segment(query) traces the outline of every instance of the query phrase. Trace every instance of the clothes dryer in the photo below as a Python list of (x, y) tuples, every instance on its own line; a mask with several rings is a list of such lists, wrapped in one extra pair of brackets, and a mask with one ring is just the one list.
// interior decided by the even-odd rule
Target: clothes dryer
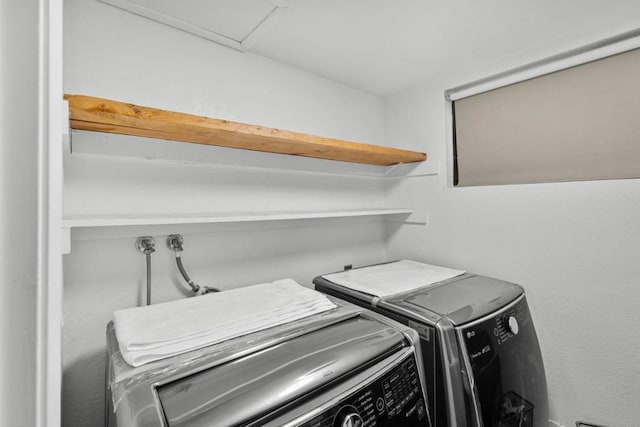
[[(468, 273), (399, 294), (380, 297), (342, 285), (339, 274), (333, 273), (330, 280), (322, 275), (313, 280), (317, 290), (338, 297), (375, 311), (415, 329), (420, 335), (423, 364), (426, 374), (429, 412), (434, 426), (464, 427), (469, 426), (492, 427), (547, 427), (548, 411), (546, 380), (539, 344), (523, 288), (516, 284)], [(371, 266), (348, 271), (349, 278), (371, 277), (366, 271)]]

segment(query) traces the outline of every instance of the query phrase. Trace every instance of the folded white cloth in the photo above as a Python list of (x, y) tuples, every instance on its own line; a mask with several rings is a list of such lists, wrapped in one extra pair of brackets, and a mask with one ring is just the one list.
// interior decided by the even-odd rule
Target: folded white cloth
[(465, 273), (465, 271), (452, 269), (408, 260), (403, 260), (395, 262), (350, 270), (342, 272), (325, 275), (324, 278), (337, 284), (378, 297), (384, 297), (406, 292), (452, 278)]
[(129, 365), (136, 366), (210, 345), (236, 337), (290, 322), (337, 307), (322, 294), (302, 286), (291, 279), (284, 279), (273, 282), (255, 285), (197, 297), (140, 307), (118, 310), (113, 313), (115, 331), (122, 356)]

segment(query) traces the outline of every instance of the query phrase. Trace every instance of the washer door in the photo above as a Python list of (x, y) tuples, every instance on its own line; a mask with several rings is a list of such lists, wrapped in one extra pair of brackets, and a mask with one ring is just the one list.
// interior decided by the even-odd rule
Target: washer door
[(548, 412), (547, 390), (543, 363), (537, 338), (526, 300), (523, 296), (499, 312), (458, 329), (459, 337), (464, 344), (462, 347), (468, 368), (472, 373), (470, 377), (476, 404), (476, 412), (485, 427), (538, 427), (547, 426)]
[(408, 347), (409, 344), (402, 333), (396, 329), (370, 318), (360, 315), (326, 327), (250, 353), (221, 364), (186, 375), (156, 387), (157, 398), (167, 426), (176, 427), (230, 426), (252, 424), (254, 420), (278, 411), (295, 401), (335, 382), (343, 381), (361, 371), (383, 357)]

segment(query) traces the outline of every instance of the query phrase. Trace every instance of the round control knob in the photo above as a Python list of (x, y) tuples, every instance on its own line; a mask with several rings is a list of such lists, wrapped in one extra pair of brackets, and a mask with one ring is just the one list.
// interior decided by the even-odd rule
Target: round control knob
[(513, 335), (517, 335), (519, 332), (519, 325), (517, 320), (515, 316), (514, 316), (508, 315), (510, 316), (505, 316), (505, 323), (507, 327), (507, 328)]
[(349, 405), (344, 407), (339, 410), (336, 416), (334, 423), (334, 427), (361, 427), (364, 425), (364, 421), (357, 411), (355, 407)]
[(363, 424), (363, 420), (360, 415), (356, 413), (352, 413), (347, 415), (342, 422), (341, 427), (361, 427)]

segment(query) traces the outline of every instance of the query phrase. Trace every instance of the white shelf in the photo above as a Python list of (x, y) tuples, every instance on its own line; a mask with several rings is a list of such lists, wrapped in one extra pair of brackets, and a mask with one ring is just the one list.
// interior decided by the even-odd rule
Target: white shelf
[[(395, 209), (371, 209), (336, 211), (308, 211), (232, 213), (198, 214), (183, 214), (155, 216), (151, 215), (120, 215), (78, 215), (64, 217), (62, 221), (62, 242), (61, 252), (68, 255), (71, 251), (71, 230), (87, 230), (80, 235), (73, 238), (81, 240), (119, 236), (119, 237), (147, 233), (151, 230), (163, 232), (167, 229), (157, 227), (178, 225), (192, 227), (198, 225), (213, 224), (252, 223), (270, 221), (304, 220), (342, 218), (373, 217), (386, 217), (397, 216), (408, 217), (414, 213), (412, 209), (397, 208)], [(117, 227), (131, 227), (131, 229), (120, 229), (114, 233), (113, 230)]]
[(107, 216), (103, 215), (71, 216), (65, 217), (62, 222), (62, 228), (103, 227), (153, 225), (195, 224), (251, 222), (308, 219), (339, 218), (375, 216), (408, 215), (413, 213), (412, 209), (398, 208), (394, 209), (373, 209), (338, 211), (262, 212), (240, 213), (192, 214), (165, 215), (161, 216), (145, 215), (137, 215)]

